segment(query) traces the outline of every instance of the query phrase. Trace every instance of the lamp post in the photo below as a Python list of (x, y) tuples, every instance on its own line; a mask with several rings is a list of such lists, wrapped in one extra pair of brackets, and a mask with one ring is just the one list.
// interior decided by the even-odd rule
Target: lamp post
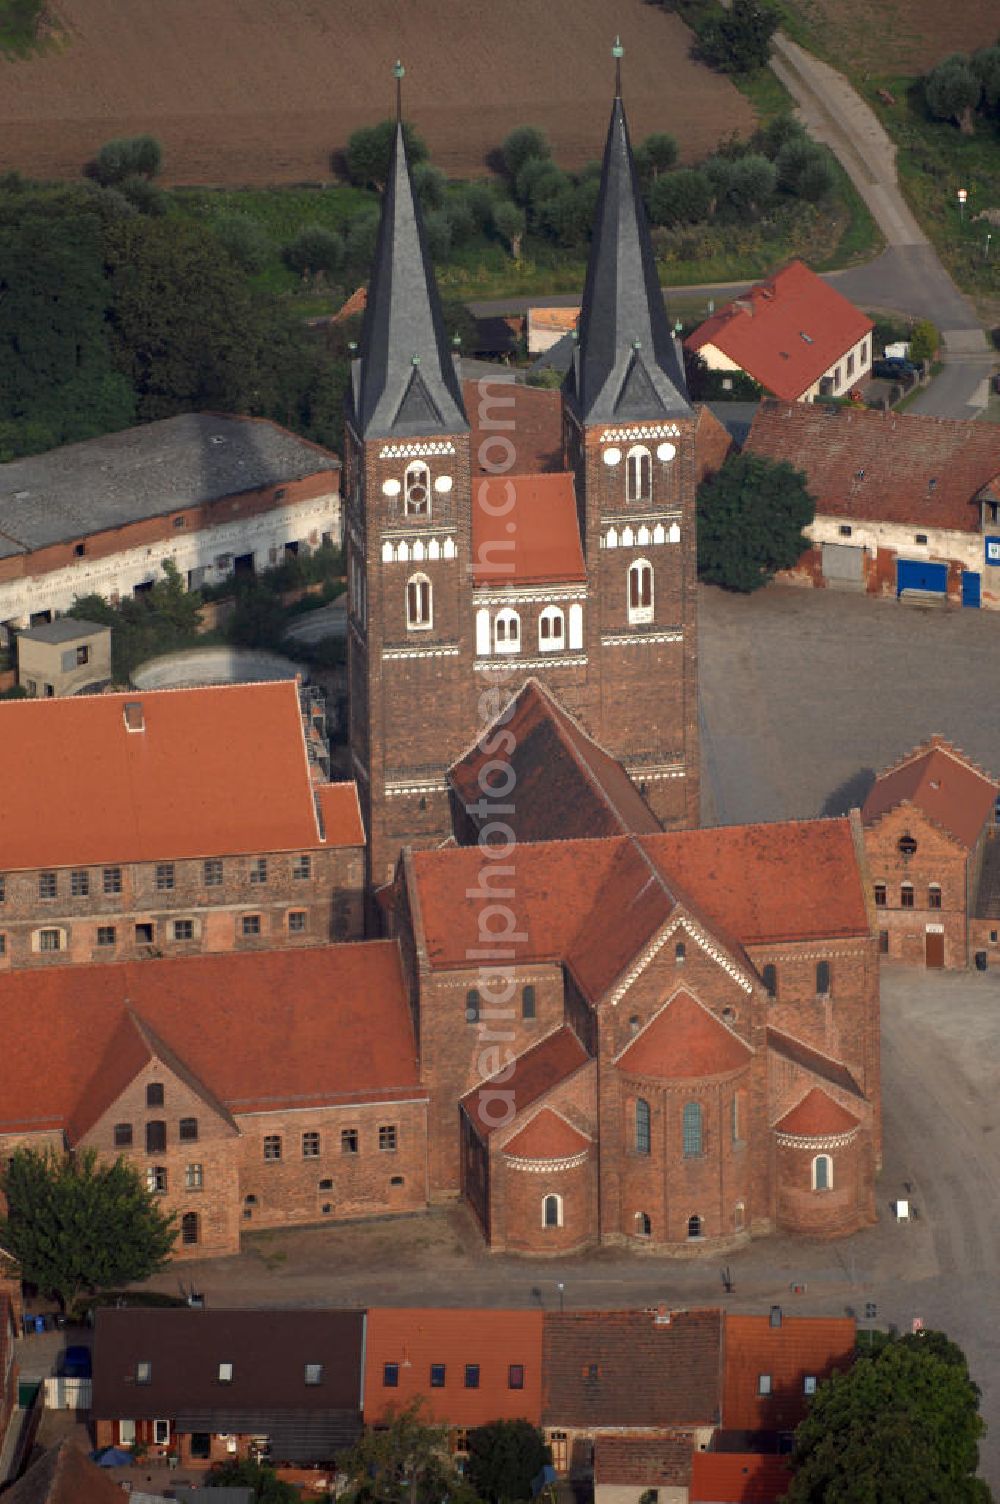
[(990, 250), (991, 232), (986, 232), (985, 247), (985, 259), (989, 261)]
[(957, 196), (961, 218), (964, 223), (964, 216), (965, 206), (968, 196), (968, 190), (960, 187), (957, 191)]
[(565, 1286), (563, 1282), (559, 1281), (556, 1286), (558, 1291), (560, 1304), (560, 1313), (564, 1312), (564, 1298)]

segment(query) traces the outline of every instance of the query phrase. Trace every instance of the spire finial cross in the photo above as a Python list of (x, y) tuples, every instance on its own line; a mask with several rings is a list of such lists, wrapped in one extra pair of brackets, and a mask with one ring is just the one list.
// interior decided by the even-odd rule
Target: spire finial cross
[(405, 69), (401, 61), (397, 59), (393, 69), (394, 76), (396, 80), (396, 116), (397, 122), (402, 121), (402, 80), (405, 75)]
[(621, 99), (621, 60), (624, 53), (624, 49), (621, 43), (620, 35), (616, 35), (615, 42), (612, 48), (612, 55), (615, 60), (615, 99)]

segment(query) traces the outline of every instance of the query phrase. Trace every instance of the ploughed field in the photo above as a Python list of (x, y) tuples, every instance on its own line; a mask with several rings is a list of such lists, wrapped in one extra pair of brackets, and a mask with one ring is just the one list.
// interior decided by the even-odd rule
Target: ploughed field
[(517, 124), (533, 123), (548, 133), (561, 166), (577, 167), (601, 154), (613, 80), (610, 46), (619, 27), (625, 47), (625, 94), (635, 138), (660, 129), (677, 135), (685, 159), (701, 157), (723, 136), (753, 129), (753, 110), (731, 83), (689, 58), (690, 34), (678, 18), (640, 0), (544, 0), (506, 0), (495, 6), (475, 0), (130, 0), (51, 0), (47, 45), (29, 60), (0, 60), (0, 172), (15, 169), (32, 176), (75, 176), (101, 143), (113, 136), (149, 132), (164, 143), (166, 183), (233, 185), (315, 181), (329, 177), (331, 153), (342, 149), (352, 130), (391, 114), (394, 96), (392, 65), (398, 55), (406, 63), (405, 112), (429, 142), (433, 158), (451, 177), (475, 176), (487, 170), (487, 156)]
[(792, 5), (809, 22), (818, 39), (839, 63), (878, 75), (922, 73), (951, 53), (993, 45), (1000, 36), (1000, 3), (996, 0), (957, 0), (950, 4), (943, 0), (792, 0)]

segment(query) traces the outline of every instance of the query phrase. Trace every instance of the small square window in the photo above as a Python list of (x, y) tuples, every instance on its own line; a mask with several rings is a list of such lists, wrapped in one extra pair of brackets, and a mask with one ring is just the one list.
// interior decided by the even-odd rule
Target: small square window
[(49, 871), (40, 873), (39, 878), (39, 897), (42, 899), (51, 899), (57, 897), (57, 876), (55, 872)]
[(114, 1140), (114, 1147), (119, 1148), (128, 1147), (132, 1145), (133, 1141), (133, 1125), (126, 1122), (115, 1124), (113, 1132)]
[(218, 886), (222, 885), (224, 872), (222, 859), (210, 859), (203, 862), (203, 881), (205, 886)]
[(306, 911), (293, 911), (288, 914), (288, 929), (290, 933), (305, 933), (307, 926), (307, 915)]
[(399, 1175), (390, 1177), (390, 1187), (398, 1187), (404, 1185), (404, 1177)]
[(218, 1379), (220, 1383), (232, 1383), (234, 1367), (233, 1362), (225, 1361), (218, 1364)]
[(303, 1133), (302, 1138), (302, 1151), (303, 1157), (319, 1157), (320, 1153), (320, 1133), (313, 1131)]
[(6, 878), (4, 875), (0, 875), (0, 904), (6, 901)]
[(201, 1191), (204, 1187), (203, 1165), (199, 1163), (188, 1163), (185, 1169), (185, 1188), (189, 1191)]
[(852, 525), (840, 525), (838, 529), (839, 535), (843, 537), (848, 537), (852, 536)]
[(137, 922), (135, 926), (135, 943), (141, 946), (143, 945), (150, 946), (154, 943), (154, 926), (152, 922)]
[(103, 869), (102, 880), (103, 892), (107, 895), (121, 894), (122, 890), (122, 875), (120, 867), (107, 867)]
[(319, 1185), (318, 1187), (320, 1191), (332, 1191), (334, 1187), (334, 1183), (332, 1178), (324, 1178), (319, 1181)]
[(305, 1366), (305, 1383), (311, 1386), (318, 1385), (322, 1382), (323, 1372), (323, 1368), (322, 1364), (316, 1363), (307, 1363)]
[(197, 1142), (199, 1135), (198, 1119), (193, 1117), (184, 1117), (179, 1120), (179, 1140), (182, 1142)]
[(430, 1364), (430, 1387), (435, 1388), (441, 1388), (445, 1387), (446, 1372), (446, 1365), (435, 1363)]
[(266, 1135), (263, 1141), (263, 1157), (266, 1162), (277, 1162), (281, 1160), (282, 1154), (282, 1141), (280, 1135)]
[(155, 885), (157, 891), (172, 891), (175, 886), (175, 871), (173, 863), (161, 863), (156, 865), (155, 874)]
[(928, 535), (920, 533), (915, 535), (915, 543), (919, 545), (926, 545), (928, 541)]
[(77, 666), (84, 666), (88, 664), (90, 660), (90, 648), (86, 645), (82, 645), (76, 649), (76, 662)]
[(303, 854), (296, 857), (293, 864), (292, 875), (295, 880), (308, 880), (311, 876), (311, 857), (307, 854)]
[(399, 1367), (398, 1363), (392, 1362), (386, 1362), (383, 1366), (383, 1387), (392, 1388), (398, 1387), (399, 1373)]
[(771, 1374), (760, 1374), (758, 1377), (758, 1395), (762, 1397), (771, 1395), (772, 1390), (771, 1385)]
[(244, 915), (242, 918), (242, 933), (244, 937), (250, 937), (259, 936), (261, 932), (261, 919), (260, 915)]
[(508, 1366), (508, 1388), (512, 1390), (522, 1390), (524, 1387), (524, 1365), (513, 1364)]
[(194, 924), (193, 920), (187, 919), (179, 919), (172, 922), (173, 938), (176, 941), (191, 941), (194, 937)]
[(395, 1151), (397, 1147), (397, 1129), (395, 1125), (384, 1125), (379, 1127), (378, 1133), (379, 1149), (385, 1151)]
[(805, 1395), (813, 1395), (816, 1393), (817, 1383), (816, 1375), (805, 1375), (803, 1382), (803, 1391)]
[(114, 926), (98, 926), (97, 931), (97, 945), (100, 947), (113, 947), (116, 943), (116, 930)]
[(359, 1134), (357, 1129), (344, 1129), (341, 1133), (341, 1150), (342, 1154), (355, 1155), (359, 1153)]
[(146, 1103), (147, 1107), (156, 1107), (164, 1105), (164, 1084), (156, 1082), (147, 1083), (146, 1092)]
[(150, 1360), (139, 1360), (136, 1366), (136, 1380), (137, 1384), (150, 1384), (152, 1377), (152, 1364)]
[(62, 947), (62, 932), (57, 928), (42, 928), (39, 933), (39, 949), (43, 952), (59, 952)]
[(250, 882), (253, 884), (266, 884), (268, 879), (268, 868), (267, 859), (263, 857), (259, 857), (252, 861), (250, 869)]
[(147, 1189), (150, 1193), (163, 1194), (167, 1193), (168, 1183), (167, 1167), (163, 1166), (151, 1166), (146, 1170)]
[(74, 870), (71, 874), (71, 897), (88, 897), (90, 891), (89, 874), (86, 870)]
[(465, 1388), (470, 1389), (478, 1389), (480, 1386), (480, 1366), (477, 1364), (467, 1364), (465, 1368)]

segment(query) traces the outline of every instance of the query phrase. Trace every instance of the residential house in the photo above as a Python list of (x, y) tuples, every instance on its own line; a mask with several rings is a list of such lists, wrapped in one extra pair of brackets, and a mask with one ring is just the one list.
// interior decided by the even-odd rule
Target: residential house
[(723, 1387), (720, 1429), (713, 1442), (714, 1452), (776, 1452), (790, 1449), (792, 1433), (806, 1414), (817, 1386), (838, 1371), (847, 1371), (854, 1359), (857, 1326), (854, 1318), (788, 1317), (779, 1306), (773, 1306), (769, 1315), (741, 1315), (726, 1311), (724, 1321)]
[(98, 1446), (142, 1447), (152, 1457), (174, 1454), (184, 1467), (252, 1456), (275, 1463), (327, 1465), (361, 1436), (365, 1316), (360, 1310), (218, 1310), (105, 1308), (98, 1311), (95, 1330), (92, 1414)]
[(996, 807), (1000, 784), (941, 736), (935, 735), (877, 776), (861, 812), (882, 953), (894, 959), (931, 968), (964, 969), (976, 953), (998, 957), (997, 927), (1000, 922), (1000, 844), (996, 839)]
[(16, 636), (18, 682), (30, 697), (52, 698), (94, 691), (109, 684), (112, 678), (111, 659), (111, 628), (71, 617), (61, 617), (53, 621), (19, 631)]
[(652, 1494), (656, 1504), (688, 1504), (693, 1459), (701, 1454), (693, 1449), (692, 1439), (686, 1432), (662, 1434), (624, 1430), (616, 1432), (600, 1433), (595, 1437), (593, 1453), (594, 1504), (638, 1504), (645, 1498), (648, 1504)]
[(302, 947), (361, 935), (365, 839), (355, 784), (328, 782), (328, 751), (312, 705), (293, 681), (8, 702), (0, 707), (0, 777), (5, 791), (0, 830), (0, 969), (45, 966), (212, 951)]
[(776, 1504), (785, 1498), (792, 1477), (787, 1457), (781, 1455), (704, 1451), (693, 1454), (689, 1498), (691, 1504)]
[(821, 396), (843, 397), (865, 381), (871, 368), (873, 321), (798, 259), (714, 313), (684, 340), (685, 349), (700, 356), (712, 371), (745, 373), (772, 395), (788, 402), (811, 403)]
[(201, 413), (185, 414), (0, 464), (0, 625), (35, 626), (71, 609), (74, 599), (95, 593), (115, 602), (150, 588), (171, 562), (191, 589), (263, 569), (340, 537), (340, 462), (332, 452), (298, 437), (270, 420)]
[(73, 1440), (65, 1440), (41, 1454), (3, 1494), (4, 1504), (121, 1504), (123, 1496), (120, 1484), (88, 1457)]
[(814, 407), (785, 403), (764, 403), (756, 414), (745, 449), (773, 461), (786, 461), (803, 473), (816, 505), (815, 521), (805, 530), (812, 544), (785, 580), (901, 598), (939, 599), (974, 607), (1000, 608), (1000, 434), (995, 425), (844, 407)]
[(576, 330), (581, 311), (579, 306), (541, 306), (533, 305), (528, 308), (526, 318), (528, 354), (533, 356), (544, 353), (559, 341)]

